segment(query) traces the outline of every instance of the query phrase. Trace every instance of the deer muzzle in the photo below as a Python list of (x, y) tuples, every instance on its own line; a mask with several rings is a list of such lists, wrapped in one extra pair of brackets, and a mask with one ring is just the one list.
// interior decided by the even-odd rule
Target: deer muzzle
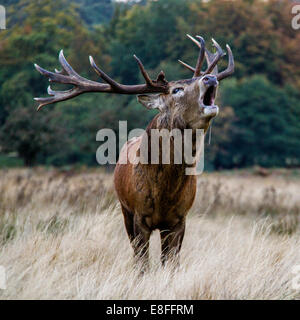
[(199, 81), (200, 91), (201, 89), (201, 94), (199, 98), (199, 105), (201, 108), (203, 112), (203, 114), (208, 116), (212, 116), (212, 117), (217, 115), (219, 111), (219, 109), (217, 105), (215, 105), (215, 101), (218, 85), (218, 81), (216, 77), (212, 75), (207, 75)]

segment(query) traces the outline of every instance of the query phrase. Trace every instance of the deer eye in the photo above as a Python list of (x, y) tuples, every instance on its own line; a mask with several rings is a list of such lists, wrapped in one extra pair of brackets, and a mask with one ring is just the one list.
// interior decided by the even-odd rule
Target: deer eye
[(179, 91), (183, 91), (185, 89), (181, 87), (179, 88), (177, 88), (173, 89), (172, 94), (175, 94), (179, 92)]

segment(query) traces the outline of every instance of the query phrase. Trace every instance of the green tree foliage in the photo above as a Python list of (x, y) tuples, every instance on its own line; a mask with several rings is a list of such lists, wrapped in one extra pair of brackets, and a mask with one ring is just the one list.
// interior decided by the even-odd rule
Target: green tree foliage
[(252, 76), (254, 77), (244, 79), (240, 82), (234, 81), (227, 82), (222, 91), (222, 100), (225, 105), (229, 105), (233, 107), (236, 119), (233, 124), (234, 131), (230, 134), (230, 141), (222, 142), (224, 148), (230, 149), (230, 153), (228, 157), (216, 154), (215, 161), (218, 166), (229, 167), (242, 167), (257, 164), (265, 166), (280, 166), (299, 165), (300, 155), (299, 141), (300, 137), (300, 127), (299, 123), (300, 109), (300, 96), (298, 91), (291, 87), (279, 88), (275, 86), (262, 76)]
[(177, 31), (176, 24), (176, 19), (179, 11), (183, 14), (188, 11), (187, 2), (183, 2), (179, 0), (166, 0), (162, 2), (150, 2), (145, 6), (136, 5), (130, 9), (125, 9), (118, 13), (118, 16), (112, 21), (113, 25), (113, 38), (110, 52), (112, 59), (111, 63), (114, 76), (118, 76), (123, 82), (136, 83), (139, 79), (139, 74), (136, 67), (136, 62), (132, 57), (134, 53), (143, 60), (145, 66), (151, 70), (155, 68), (165, 60), (170, 59), (170, 53), (168, 49), (168, 45), (176, 36)]
[[(41, 161), (45, 161), (45, 157), (39, 156), (43, 154), (57, 154), (56, 144), (46, 142), (58, 140), (65, 143), (65, 148), (73, 148), (67, 143), (69, 134), (66, 130), (62, 131), (65, 116), (61, 118), (61, 123), (55, 121), (54, 116), (48, 116), (49, 110), (33, 114), (34, 107), (33, 96), (44, 96), (47, 85), (47, 80), (42, 78), (32, 66), (35, 61), (51, 70), (58, 66), (57, 55), (61, 48), (66, 48), (66, 54), (71, 62), (77, 66), (77, 71), (90, 70), (86, 52), (102, 57), (78, 16), (74, 8), (65, 1), (40, 0), (35, 2), (27, 1), (21, 1), (14, 7), (9, 7), (9, 14), (11, 18), (8, 22), (9, 28), (1, 34), (0, 41), (1, 46), (0, 57), (1, 64), (0, 77), (1, 88), (0, 93), (1, 104), (0, 109), (0, 120), (2, 125), (1, 144), (2, 149), (8, 151), (18, 151), (26, 164), (34, 163), (38, 157)], [(38, 145), (35, 139), (29, 139), (33, 136), (46, 138)], [(29, 128), (28, 137), (24, 137), (26, 131), (24, 127)], [(26, 118), (28, 122), (26, 127), (22, 117)], [(30, 118), (35, 125), (30, 126)], [(62, 152), (65, 157), (66, 149)]]
[[(81, 17), (85, 22), (86, 24), (91, 26), (96, 25), (103, 23), (109, 22), (112, 16), (113, 12), (113, 4), (111, 0), (79, 0), (75, 2), (78, 8), (78, 11)], [(69, 3), (73, 2), (75, 1), (69, 1), (71, 2)]]
[(0, 133), (1, 144), (4, 152), (7, 151), (17, 151), (20, 157), (23, 159), (26, 166), (31, 166), (37, 164), (38, 161), (43, 162), (54, 153), (65, 147), (65, 144), (68, 142), (66, 138), (61, 139), (60, 137), (64, 137), (66, 133), (63, 127), (58, 123), (61, 114), (57, 112), (45, 112), (47, 113), (40, 118), (34, 109), (20, 107), (13, 110), (9, 115)]
[(235, 52), (236, 68), (235, 76), (239, 78), (256, 74), (264, 74), (274, 83), (280, 85), (286, 84), (287, 82), (300, 88), (299, 80), (300, 76), (299, 53), (300, 34), (291, 28), (291, 4), (286, 1), (271, 0), (264, 3), (261, 0), (243, 1), (212, 0), (208, 2), (203, 2), (196, 1), (191, 4), (191, 11), (192, 15), (188, 23), (192, 26), (193, 30), (201, 30), (201, 34), (208, 38), (214, 37), (222, 44), (229, 43)]

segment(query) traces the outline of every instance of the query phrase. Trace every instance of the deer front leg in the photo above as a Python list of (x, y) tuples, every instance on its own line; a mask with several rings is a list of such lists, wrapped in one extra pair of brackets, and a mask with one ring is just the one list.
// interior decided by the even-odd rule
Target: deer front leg
[(132, 242), (131, 241), (134, 251), (135, 258), (137, 264), (140, 264), (142, 273), (146, 272), (149, 268), (149, 241), (151, 233), (151, 230), (143, 223), (143, 219), (140, 216), (136, 215), (134, 217), (134, 238)]
[(123, 215), (124, 217), (124, 221), (126, 229), (129, 239), (134, 251), (134, 256), (137, 263), (141, 263), (143, 273), (147, 268), (148, 270), (148, 266), (149, 252), (148, 254), (149, 245), (150, 231), (145, 228), (138, 217), (133, 214), (132, 212), (128, 211), (125, 207), (121, 206)]
[(185, 219), (183, 219), (172, 228), (168, 230), (161, 230), (160, 234), (161, 238), (161, 262), (163, 266), (164, 266), (169, 259), (173, 260), (175, 266), (178, 267), (179, 265), (179, 254), (184, 236), (185, 230)]
[(134, 239), (134, 217), (133, 213), (129, 211), (124, 207), (121, 204), (122, 214), (123, 212), (125, 226), (127, 233), (127, 234), (129, 238), (131, 244)]

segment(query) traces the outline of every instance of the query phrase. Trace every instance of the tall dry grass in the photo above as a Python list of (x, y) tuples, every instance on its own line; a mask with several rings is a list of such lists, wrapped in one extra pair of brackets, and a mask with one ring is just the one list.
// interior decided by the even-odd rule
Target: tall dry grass
[(0, 299), (300, 299), (300, 293), (292, 288), (292, 267), (300, 264), (300, 229), (299, 225), (300, 207), (300, 179), (280, 174), (263, 177), (245, 173), (237, 175), (217, 174), (199, 176), (199, 189), (196, 201), (187, 219), (187, 229), (181, 253), (181, 266), (175, 273), (170, 266), (163, 269), (159, 262), (160, 247), (158, 231), (153, 234), (150, 247), (151, 265), (149, 273), (142, 277), (133, 265), (132, 252), (123, 224), (121, 212), (113, 191), (111, 175), (98, 170), (73, 171), (46, 170), (41, 168), (33, 170), (18, 170), (0, 171), (0, 262), (7, 270), (7, 290), (0, 290)]

